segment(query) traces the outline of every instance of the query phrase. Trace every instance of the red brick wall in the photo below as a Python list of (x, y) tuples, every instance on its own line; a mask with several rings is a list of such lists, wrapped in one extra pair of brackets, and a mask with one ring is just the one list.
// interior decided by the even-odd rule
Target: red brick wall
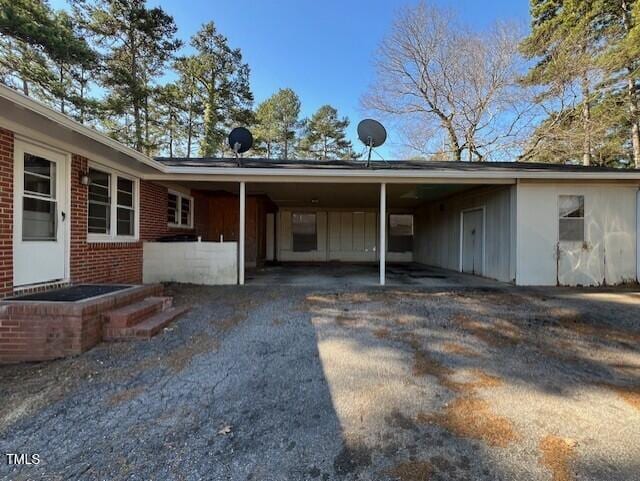
[(71, 192), (72, 198), (71, 219), (71, 283), (142, 283), (142, 241), (151, 240), (178, 231), (167, 227), (167, 191), (166, 187), (145, 181), (140, 181), (140, 242), (129, 242), (115, 243), (109, 242), (91, 243), (87, 242), (87, 202), (88, 188), (78, 181), (82, 172), (87, 172), (87, 159), (74, 155), (72, 159)]
[(140, 242), (124, 243), (87, 243), (87, 205), (88, 187), (81, 184), (78, 180), (83, 172), (87, 172), (87, 159), (73, 154), (72, 158), (71, 181), (71, 243), (70, 247), (71, 265), (71, 273), (70, 277), (72, 283), (99, 283), (103, 282), (126, 283), (137, 283), (142, 281), (142, 246)]
[(14, 144), (12, 132), (0, 128), (0, 298), (12, 293), (13, 281), (13, 167), (14, 160), (13, 156)]
[[(183, 229), (168, 229), (167, 224), (167, 189), (163, 186), (144, 181), (140, 181), (140, 242), (126, 243), (87, 243), (87, 202), (88, 188), (79, 182), (80, 174), (87, 171), (87, 158), (72, 154), (71, 179), (71, 200), (70, 279), (72, 283), (138, 283), (142, 281), (142, 241), (154, 239), (172, 233), (190, 231)], [(0, 298), (13, 294), (13, 165), (14, 137), (11, 131), (0, 129)]]

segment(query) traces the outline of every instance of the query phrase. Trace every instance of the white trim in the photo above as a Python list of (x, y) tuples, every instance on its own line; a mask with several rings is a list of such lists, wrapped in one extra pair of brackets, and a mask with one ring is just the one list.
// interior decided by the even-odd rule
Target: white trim
[(175, 223), (167, 222), (167, 226), (171, 228), (193, 229), (194, 219), (194, 197), (190, 195), (177, 191), (173, 189), (167, 189), (167, 195), (171, 194), (177, 197), (177, 212), (178, 218), (181, 222), (181, 209), (182, 211), (181, 202), (182, 199), (187, 199), (190, 203), (189, 220), (188, 224)]
[[(586, 195), (582, 193), (578, 194), (570, 194), (558, 193), (556, 199), (556, 221), (557, 219), (556, 228), (556, 239), (558, 248), (562, 242), (562, 244), (582, 244), (587, 242), (586, 229), (587, 228), (586, 221), (586, 206), (587, 202)], [(582, 240), (577, 240), (573, 241), (569, 240), (560, 240), (560, 219), (583, 219), (583, 231)], [(560, 217), (560, 197), (583, 197), (583, 217)]]
[(460, 215), (459, 257), (459, 272), (463, 273), (463, 257), (464, 251), (463, 247), (464, 239), (464, 214), (470, 212), (480, 210), (482, 211), (483, 242), (482, 249), (482, 271), (481, 276), (485, 276), (486, 264), (486, 205), (482, 205), (461, 210)]
[(357, 181), (375, 183), (386, 182), (390, 179), (400, 182), (419, 183), (442, 183), (442, 179), (455, 179), (457, 183), (513, 184), (517, 179), (562, 180), (577, 182), (583, 180), (606, 181), (619, 180), (640, 181), (640, 172), (631, 172), (620, 169), (620, 172), (540, 171), (509, 169), (497, 169), (489, 172), (483, 169), (458, 171), (447, 169), (436, 170), (388, 169), (331, 169), (273, 168), (201, 167), (166, 166), (163, 174), (144, 174), (144, 180), (184, 181), (195, 181), (210, 180), (236, 182), (240, 181), (263, 182), (273, 182), (273, 177), (292, 182), (352, 182)]
[[(88, 230), (89, 201), (88, 186), (84, 187), (87, 189), (86, 224), (86, 235), (87, 243), (134, 243), (139, 241), (140, 219), (140, 179), (99, 163), (89, 161), (86, 168), (97, 170), (110, 175), (110, 180), (109, 193), (111, 198), (110, 209), (110, 234), (105, 234), (89, 233)], [(133, 197), (134, 205), (134, 236), (117, 235), (117, 177), (127, 179), (133, 182), (134, 193)]]

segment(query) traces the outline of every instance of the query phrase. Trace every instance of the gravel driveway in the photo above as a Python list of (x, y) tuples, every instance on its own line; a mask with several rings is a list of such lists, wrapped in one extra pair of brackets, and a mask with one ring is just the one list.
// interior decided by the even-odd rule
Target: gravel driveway
[(2, 459), (0, 478), (15, 480), (314, 480), (344, 479), (381, 480), (640, 480), (640, 296), (630, 291), (523, 290), (512, 288), (439, 289), (429, 290), (378, 288), (336, 291), (297, 287), (218, 287), (170, 286), (177, 305), (191, 304), (193, 309), (152, 341), (101, 345), (77, 358), (38, 364), (0, 367), (0, 450), (4, 453), (38, 453), (42, 461), (36, 466), (9, 467)]

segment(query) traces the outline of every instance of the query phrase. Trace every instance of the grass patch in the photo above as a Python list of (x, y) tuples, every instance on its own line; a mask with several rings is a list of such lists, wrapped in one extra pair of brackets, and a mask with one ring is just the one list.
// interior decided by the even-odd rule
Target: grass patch
[(430, 480), (433, 473), (433, 468), (430, 463), (422, 461), (408, 461), (397, 465), (387, 472), (389, 475), (402, 481), (426, 481)]
[(539, 462), (548, 469), (551, 473), (553, 481), (572, 481), (576, 479), (574, 474), (571, 469), (571, 465), (576, 456), (575, 451), (575, 442), (551, 435), (544, 438), (540, 443), (539, 447), (541, 454)]
[(470, 348), (457, 343), (452, 342), (448, 342), (443, 345), (443, 351), (447, 353), (459, 355), (466, 357), (479, 357), (480, 353)]
[(487, 402), (473, 396), (463, 396), (455, 399), (447, 406), (443, 412), (435, 414), (418, 414), (417, 422), (424, 424), (435, 424), (451, 432), (460, 437), (482, 440), (491, 446), (506, 447), (519, 439), (519, 435), (517, 434), (511, 421), (495, 414), (491, 411)]
[(219, 345), (218, 339), (202, 334), (195, 338), (191, 338), (189, 342), (183, 346), (177, 348), (173, 350), (166, 356), (165, 361), (167, 365), (173, 373), (178, 373), (186, 367), (196, 355), (202, 354), (208, 352), (217, 352)]
[(512, 323), (501, 318), (491, 322), (487, 322), (472, 318), (464, 314), (459, 314), (454, 319), (454, 323), (458, 324), (462, 329), (468, 332), (488, 345), (497, 348), (505, 348), (515, 346), (522, 342), (524, 337), (522, 331)]

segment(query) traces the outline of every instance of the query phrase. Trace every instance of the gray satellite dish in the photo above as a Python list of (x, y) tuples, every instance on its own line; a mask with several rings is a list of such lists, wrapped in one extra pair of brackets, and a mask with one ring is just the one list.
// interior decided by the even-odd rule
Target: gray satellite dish
[(253, 137), (250, 131), (243, 127), (237, 127), (232, 130), (228, 138), (230, 147), (236, 155), (244, 153), (248, 151), (252, 147), (253, 143)]
[(357, 130), (359, 139), (369, 148), (368, 159), (368, 165), (371, 158), (372, 148), (383, 145), (387, 137), (387, 133), (383, 125), (378, 121), (371, 119), (365, 119), (359, 123)]

